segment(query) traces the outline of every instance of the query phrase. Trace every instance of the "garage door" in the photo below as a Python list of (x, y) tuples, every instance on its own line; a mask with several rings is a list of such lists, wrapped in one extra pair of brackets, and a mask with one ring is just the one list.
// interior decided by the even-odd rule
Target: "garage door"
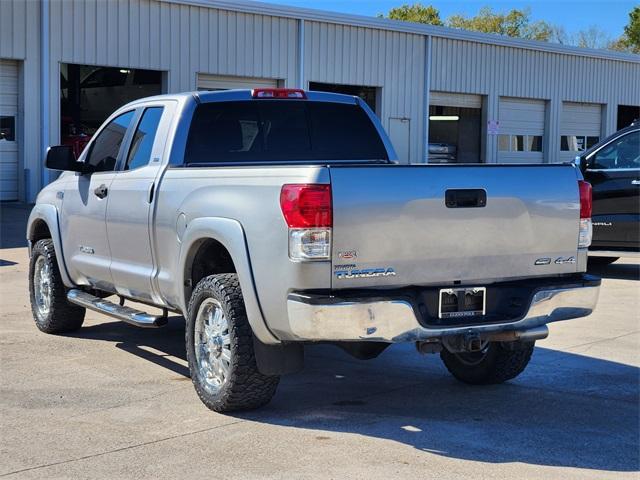
[(217, 90), (240, 89), (267, 88), (278, 88), (278, 79), (270, 79), (246, 77), (223, 76), (204, 74), (198, 74), (197, 85), (198, 90)]
[(500, 99), (499, 110), (498, 163), (543, 163), (543, 143), (545, 120), (545, 101), (504, 97)]
[(560, 161), (571, 161), (580, 152), (590, 147), (599, 141), (601, 132), (601, 124), (602, 112), (601, 105), (596, 104), (564, 102), (562, 110), (560, 130)]
[(0, 200), (18, 200), (18, 140), (16, 136), (18, 101), (18, 67), (16, 61), (0, 60)]
[(480, 109), (482, 105), (482, 99), (480, 95), (443, 92), (430, 91), (429, 101), (429, 105), (466, 108), (473, 108)]

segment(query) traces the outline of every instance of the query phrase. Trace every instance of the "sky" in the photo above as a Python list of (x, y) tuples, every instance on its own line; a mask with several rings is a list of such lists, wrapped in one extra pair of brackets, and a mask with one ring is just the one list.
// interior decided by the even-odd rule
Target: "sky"
[[(462, 13), (468, 15), (475, 15), (482, 6), (489, 6), (498, 11), (507, 11), (513, 8), (530, 8), (532, 20), (543, 20), (564, 27), (568, 34), (586, 29), (595, 25), (613, 39), (619, 37), (628, 21), (628, 13), (640, 1), (626, 0), (534, 0), (530, 1), (508, 0), (420, 0), (422, 4), (435, 6), (443, 19), (453, 14)], [(380, 13), (386, 13), (392, 8), (407, 3), (412, 4), (415, 0), (259, 0), (271, 3), (370, 16), (375, 16)]]

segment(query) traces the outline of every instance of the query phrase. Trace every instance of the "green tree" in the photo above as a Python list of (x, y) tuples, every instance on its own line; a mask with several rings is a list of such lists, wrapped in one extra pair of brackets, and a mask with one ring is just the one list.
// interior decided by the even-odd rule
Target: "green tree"
[(521, 10), (513, 9), (506, 13), (496, 12), (489, 7), (483, 7), (476, 16), (453, 15), (447, 19), (446, 25), (450, 27), (487, 33), (492, 33), (514, 37), (545, 41), (549, 41), (553, 37), (554, 33), (553, 27), (546, 22), (542, 21), (532, 22), (530, 18), (530, 9)]
[(624, 28), (624, 32), (622, 36), (608, 44), (606, 48), (612, 50), (635, 53), (640, 53), (640, 6), (635, 6), (629, 14), (629, 22)]
[(629, 14), (629, 22), (624, 29), (624, 33), (625, 41), (631, 51), (635, 53), (640, 53), (640, 6), (635, 6)]
[(430, 5), (426, 6), (420, 3), (416, 3), (412, 5), (404, 4), (402, 6), (391, 9), (388, 14), (387, 18), (398, 20), (441, 26), (443, 25), (439, 12), (436, 8)]

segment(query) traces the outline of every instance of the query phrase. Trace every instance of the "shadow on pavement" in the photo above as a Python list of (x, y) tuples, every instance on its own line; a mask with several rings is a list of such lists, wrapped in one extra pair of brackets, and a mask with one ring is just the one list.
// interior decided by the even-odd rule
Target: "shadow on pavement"
[[(260, 423), (317, 431), (316, 440), (329, 440), (334, 432), (363, 435), (406, 444), (419, 450), (452, 458), (491, 463), (521, 462), (530, 464), (626, 472), (640, 470), (640, 407), (638, 403), (640, 369), (620, 363), (538, 347), (527, 370), (514, 381), (502, 385), (473, 387), (458, 383), (446, 371), (436, 356), (420, 357), (411, 345), (395, 345), (374, 360), (366, 362), (354, 360), (338, 349), (330, 346), (307, 347), (305, 371), (282, 379), (278, 392), (270, 405), (260, 410), (235, 414), (238, 418)], [(173, 316), (168, 326), (158, 331), (142, 330), (117, 322), (85, 327), (73, 335), (79, 338), (114, 342), (117, 347), (186, 377), (190, 374), (185, 366), (166, 357), (171, 356), (184, 360), (184, 319)]]
[(640, 280), (640, 263), (616, 263), (604, 266), (594, 265), (589, 265), (588, 272), (604, 278), (623, 280)]
[(13, 202), (0, 202), (0, 248), (15, 248), (27, 246), (26, 235), (26, 227), (29, 215), (33, 206), (28, 204)]

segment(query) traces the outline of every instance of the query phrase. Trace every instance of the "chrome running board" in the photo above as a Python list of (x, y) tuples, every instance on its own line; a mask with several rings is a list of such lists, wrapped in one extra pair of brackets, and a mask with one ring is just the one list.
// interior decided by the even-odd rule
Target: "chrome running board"
[(154, 315), (125, 306), (118, 305), (107, 300), (102, 299), (80, 290), (76, 289), (72, 289), (67, 294), (67, 300), (72, 303), (104, 314), (118, 319), (135, 326), (145, 328), (158, 328), (166, 325), (168, 320), (166, 315)]

